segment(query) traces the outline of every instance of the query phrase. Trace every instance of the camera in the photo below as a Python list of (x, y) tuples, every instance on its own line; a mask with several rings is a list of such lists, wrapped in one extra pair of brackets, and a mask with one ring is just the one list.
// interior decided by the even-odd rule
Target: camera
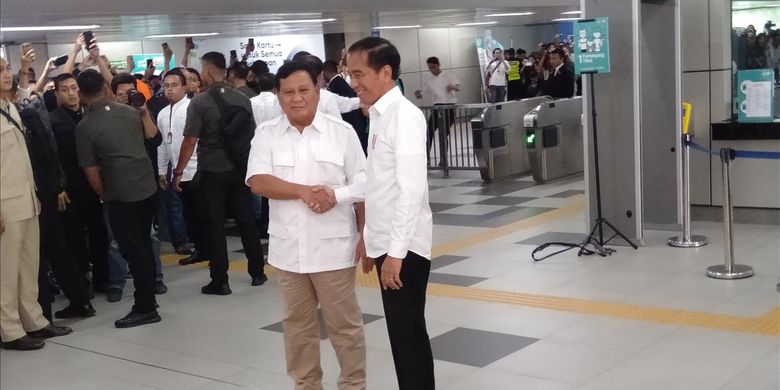
[(768, 30), (777, 25), (770, 20), (764, 25), (764, 27), (767, 31)]
[(134, 89), (132, 89), (127, 91), (128, 102), (131, 106), (135, 107), (139, 107), (143, 106), (146, 102), (145, 96), (141, 93)]

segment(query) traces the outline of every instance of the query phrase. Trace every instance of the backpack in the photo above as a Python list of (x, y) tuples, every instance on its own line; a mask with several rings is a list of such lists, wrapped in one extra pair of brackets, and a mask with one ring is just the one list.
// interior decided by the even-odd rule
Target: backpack
[(210, 88), (208, 92), (216, 103), (220, 112), (221, 116), (219, 124), (220, 132), (225, 143), (228, 156), (235, 167), (236, 172), (240, 173), (242, 177), (246, 174), (251, 145), (255, 130), (255, 126), (253, 114), (240, 106), (232, 105), (228, 105), (217, 88)]

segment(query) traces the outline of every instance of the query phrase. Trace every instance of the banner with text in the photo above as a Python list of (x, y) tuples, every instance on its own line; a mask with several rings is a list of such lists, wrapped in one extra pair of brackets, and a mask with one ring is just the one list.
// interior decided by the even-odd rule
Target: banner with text
[(197, 53), (198, 56), (211, 51), (223, 52), (229, 64), (231, 51), (235, 50), (239, 61), (245, 53), (250, 38), (254, 40), (254, 49), (247, 58), (247, 64), (249, 65), (258, 60), (266, 61), (271, 72), (275, 73), (283, 63), (290, 60), (298, 51), (306, 51), (324, 60), (325, 53), (323, 36), (318, 34), (308, 34), (304, 35), (290, 35), (264, 36), (240, 38), (226, 38), (195, 40)]

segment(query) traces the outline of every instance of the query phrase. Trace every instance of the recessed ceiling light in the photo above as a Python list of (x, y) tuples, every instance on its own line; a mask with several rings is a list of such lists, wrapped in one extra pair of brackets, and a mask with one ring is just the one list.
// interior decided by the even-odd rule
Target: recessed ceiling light
[(394, 29), (406, 29), (419, 28), (423, 26), (419, 25), (400, 25), (398, 26), (382, 26), (374, 27), (373, 30)]
[(320, 23), (336, 21), (338, 19), (332, 18), (328, 18), (326, 19), (312, 19), (290, 20), (277, 20), (261, 22), (260, 24), (263, 25), (288, 24), (309, 23)]
[(574, 21), (584, 19), (580, 17), (571, 17), (569, 18), (559, 18), (553, 19), (551, 20), (555, 22), (566, 21)]
[(5, 32), (33, 31), (51, 31), (74, 30), (87, 30), (96, 29), (102, 26), (98, 25), (71, 25), (69, 26), (38, 26), (16, 27), (0, 27), (0, 31)]
[(536, 14), (533, 12), (518, 12), (516, 13), (500, 13), (484, 15), (486, 17), (499, 17), (518, 16), (526, 16)]
[(471, 26), (490, 25), (496, 24), (499, 22), (495, 21), (492, 21), (488, 22), (479, 22), (463, 23), (457, 24), (454, 26)]
[(217, 32), (212, 32), (210, 33), (202, 33), (180, 34), (171, 34), (151, 35), (145, 36), (144, 39), (168, 38), (183, 37), (192, 37), (213, 36), (221, 34)]
[(581, 14), (582, 12), (578, 10), (576, 11), (572, 11), (562, 12), (563, 15), (570, 15)]

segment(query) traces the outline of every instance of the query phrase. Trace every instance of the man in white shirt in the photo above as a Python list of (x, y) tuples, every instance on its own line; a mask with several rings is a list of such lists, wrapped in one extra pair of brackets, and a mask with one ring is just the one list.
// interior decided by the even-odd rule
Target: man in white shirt
[[(184, 138), (184, 130), (187, 118), (187, 112), (190, 102), (186, 92), (187, 78), (180, 70), (175, 69), (166, 73), (163, 82), (164, 93), (170, 104), (161, 110), (157, 118), (157, 125), (163, 139), (157, 150), (158, 160), (159, 186), (163, 192), (171, 187), (167, 174), (167, 169), (170, 162), (174, 164), (178, 162), (180, 151)], [(187, 234), (195, 245), (195, 250), (190, 256), (179, 261), (183, 265), (204, 261), (210, 258), (206, 250), (205, 239), (202, 229), (195, 185), (192, 181), (197, 171), (197, 156), (194, 155), (183, 170), (179, 195), (182, 201), (183, 213)]]
[(295, 389), (322, 389), (322, 371), (319, 360), (320, 334), (317, 307), (321, 306), (326, 328), (341, 367), (338, 385), (339, 390), (366, 389), (366, 352), (361, 311), (355, 293), (355, 261), (363, 257), (364, 247), (358, 244), (364, 219), (365, 156), (354, 130), (347, 123), (316, 110), (321, 89), (316, 85), (317, 77), (308, 64), (293, 60), (280, 68), (274, 81), (284, 115), (259, 125), (252, 143), (246, 180), (253, 192), (270, 199), (269, 244), (269, 263), (276, 268), (285, 308), (283, 321), (287, 371), (295, 382)]
[(387, 40), (375, 36), (358, 41), (350, 47), (347, 61), (353, 86), (364, 106), (369, 106), (370, 126), (365, 202), (366, 222), (363, 234), (367, 258), (364, 262), (364, 272), (369, 272), (375, 259), (382, 288), (382, 295), (388, 331), (400, 390), (431, 390), (435, 388), (432, 352), (424, 318), (426, 289), (429, 275), (432, 240), (432, 213), (429, 205), (425, 145), (426, 121), (422, 112), (401, 94), (395, 83), (399, 73), (400, 56), (396, 48)]
[(490, 93), (489, 98), (491, 103), (503, 102), (505, 99), (507, 83), (507, 74), (509, 70), (509, 63), (504, 58), (502, 48), (496, 48), (493, 52), (493, 58), (485, 67), (486, 71), (488, 72), (489, 80), (488, 84)]
[[(457, 104), (457, 99), (456, 92), (460, 91), (460, 81), (452, 73), (442, 71), (439, 59), (436, 57), (429, 57), (426, 62), (432, 77), (427, 80), (423, 89), (415, 91), (415, 94), (418, 99), (422, 99), (425, 94), (431, 96), (433, 105), (445, 105), (447, 106)], [(454, 122), (455, 110), (451, 108), (445, 109), (436, 109), (431, 112), (427, 122), (428, 132), (427, 143), (428, 159), (430, 159), (429, 153), (433, 142), (435, 132), (439, 130), (440, 141), (439, 143), (440, 155), (439, 166), (446, 166), (447, 144), (450, 134), (450, 127)]]

